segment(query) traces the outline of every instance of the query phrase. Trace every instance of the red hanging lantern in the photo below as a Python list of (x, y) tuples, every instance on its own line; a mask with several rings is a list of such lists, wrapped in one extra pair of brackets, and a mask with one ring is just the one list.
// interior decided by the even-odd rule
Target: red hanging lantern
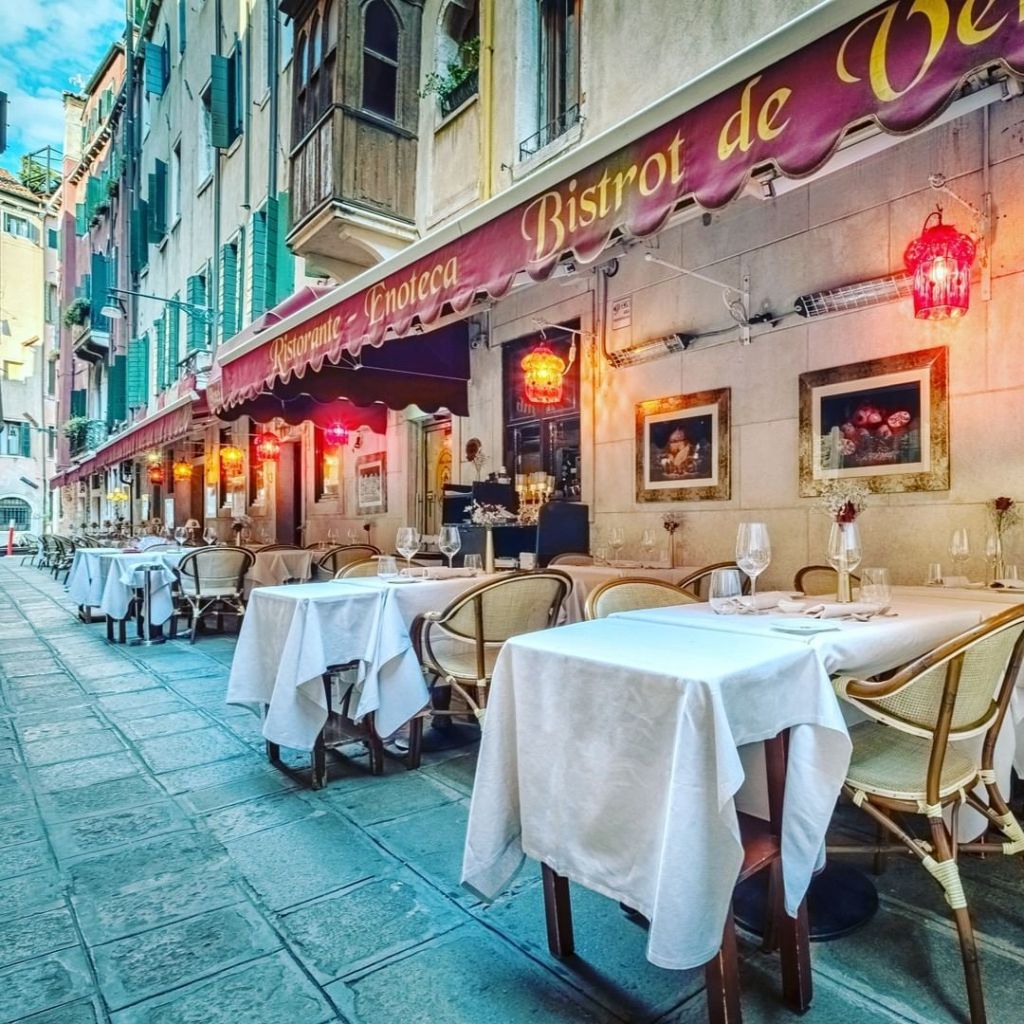
[(348, 443), (350, 434), (349, 429), (344, 424), (336, 423), (325, 428), (324, 433), (326, 444), (332, 447), (339, 446), (343, 446)]
[(275, 462), (279, 459), (281, 451), (281, 442), (279, 437), (271, 432), (260, 432), (255, 435), (254, 446), (257, 460), (261, 462), (271, 461)]
[(160, 464), (154, 464), (149, 466), (147, 473), (149, 482), (154, 485), (158, 485), (163, 484), (165, 477), (164, 467)]
[[(926, 219), (921, 235), (907, 247), (904, 257), (908, 271), (913, 275), (913, 294), (915, 318), (932, 320), (961, 318), (969, 308), (970, 273), (976, 253), (976, 244), (971, 237), (958, 231), (954, 226), (943, 224), (941, 207), (937, 207)], [(936, 223), (929, 225), (933, 218), (937, 218)]]
[(563, 376), (567, 368), (565, 361), (552, 351), (545, 342), (541, 342), (522, 359), (521, 366), (524, 371), (524, 389), (526, 401), (532, 404), (549, 405), (561, 403), (563, 394)]
[(225, 473), (230, 474), (237, 473), (242, 465), (244, 460), (244, 453), (236, 446), (228, 445), (220, 448), (220, 463)]
[(193, 465), (189, 462), (182, 460), (173, 462), (172, 473), (174, 481), (182, 482), (191, 480), (193, 473)]

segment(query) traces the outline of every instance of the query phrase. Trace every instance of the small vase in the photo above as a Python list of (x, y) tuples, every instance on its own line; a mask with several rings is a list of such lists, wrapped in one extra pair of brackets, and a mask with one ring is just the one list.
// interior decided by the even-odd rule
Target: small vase
[(828, 542), (827, 555), (828, 562), (837, 571), (837, 602), (847, 603), (852, 602), (851, 572), (860, 564), (862, 553), (859, 529), (855, 522), (837, 522), (832, 523)]
[(487, 573), (494, 573), (495, 569), (495, 559), (493, 537), (493, 532), (491, 526), (485, 526), (485, 533), (484, 562), (484, 571)]
[(1001, 532), (990, 533), (986, 541), (986, 557), (990, 568), (991, 578), (986, 582), (990, 583), (1004, 578), (1006, 574), (1006, 566), (1003, 549)]

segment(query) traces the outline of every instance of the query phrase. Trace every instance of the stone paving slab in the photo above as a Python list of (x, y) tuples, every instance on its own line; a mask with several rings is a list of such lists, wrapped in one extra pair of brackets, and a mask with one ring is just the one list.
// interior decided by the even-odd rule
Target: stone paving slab
[(48, 1009), (92, 995), (94, 989), (90, 969), (84, 954), (80, 949), (74, 948), (59, 951), (0, 970), (0, 992), (3, 996), (0, 1006), (0, 1020), (6, 1024), (24, 1019), (34, 1012)]
[[(0, 923), (0, 968), (4, 967), (62, 949), (77, 946), (78, 936), (70, 912), (64, 906), (49, 911)], [(4, 998), (0, 992), (0, 1004)]]

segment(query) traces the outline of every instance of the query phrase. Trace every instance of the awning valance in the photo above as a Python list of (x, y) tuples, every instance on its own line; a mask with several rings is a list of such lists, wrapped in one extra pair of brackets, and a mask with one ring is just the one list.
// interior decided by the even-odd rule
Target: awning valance
[[(235, 405), (222, 405), (217, 414), (223, 419), (233, 420), (244, 414), (262, 422), (278, 417), (294, 425), (308, 419), (318, 422), (325, 418), (338, 419), (352, 427), (364, 425), (383, 431), (387, 409), (401, 410), (413, 404), (429, 413), (444, 408), (456, 415), (468, 415), (467, 387), (470, 374), (467, 326), (464, 322), (456, 322), (423, 335), (388, 342), (376, 348), (366, 348), (356, 357), (344, 355), (336, 362), (324, 362), (318, 372), (296, 372), (285, 382), (278, 380), (252, 398), (238, 400)], [(216, 394), (221, 367), (209, 382), (208, 394)]]
[(128, 459), (148, 449), (161, 447), (182, 438), (189, 430), (192, 424), (194, 407), (202, 401), (192, 392), (176, 399), (165, 407), (150, 415), (103, 444), (90, 458), (52, 478), (50, 482), (51, 488), (73, 483), (107, 467)]
[(382, 341), (386, 331), (405, 336), (414, 323), (429, 324), (446, 312), (465, 310), (476, 298), (504, 295), (520, 272), (542, 280), (567, 253), (584, 262), (597, 258), (614, 234), (641, 237), (656, 232), (679, 205), (692, 201), (706, 208), (722, 207), (741, 192), (755, 170), (768, 169), (798, 179), (825, 163), (850, 128), (872, 122), (891, 134), (909, 133), (939, 114), (972, 75), (993, 65), (1024, 75), (1024, 16), (1019, 0), (928, 0), (894, 0), (880, 5), (844, 0), (822, 5), (620, 125), (517, 184), (490, 201), (264, 331), (226, 347), (218, 358), (222, 371), (214, 409), (256, 396), (276, 381), (284, 382)]

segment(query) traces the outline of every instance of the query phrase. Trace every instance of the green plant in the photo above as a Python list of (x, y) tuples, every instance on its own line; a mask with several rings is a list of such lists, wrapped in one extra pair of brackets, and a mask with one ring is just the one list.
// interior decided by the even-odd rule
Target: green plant
[(63, 425), (61, 429), (64, 436), (72, 441), (82, 436), (87, 428), (89, 420), (84, 416), (72, 416)]
[(442, 72), (432, 72), (426, 75), (420, 96), (437, 95), (439, 101), (443, 107), (446, 99), (469, 78), (477, 73), (479, 67), (480, 37), (474, 37), (459, 44), (456, 58), (448, 62)]
[(111, 178), (107, 183), (107, 195), (112, 198), (118, 195), (119, 189), (119, 181), (115, 178)]
[(90, 304), (87, 299), (80, 297), (72, 301), (72, 303), (65, 309), (62, 320), (65, 327), (70, 327), (83, 325), (86, 321), (89, 315), (90, 309)]

